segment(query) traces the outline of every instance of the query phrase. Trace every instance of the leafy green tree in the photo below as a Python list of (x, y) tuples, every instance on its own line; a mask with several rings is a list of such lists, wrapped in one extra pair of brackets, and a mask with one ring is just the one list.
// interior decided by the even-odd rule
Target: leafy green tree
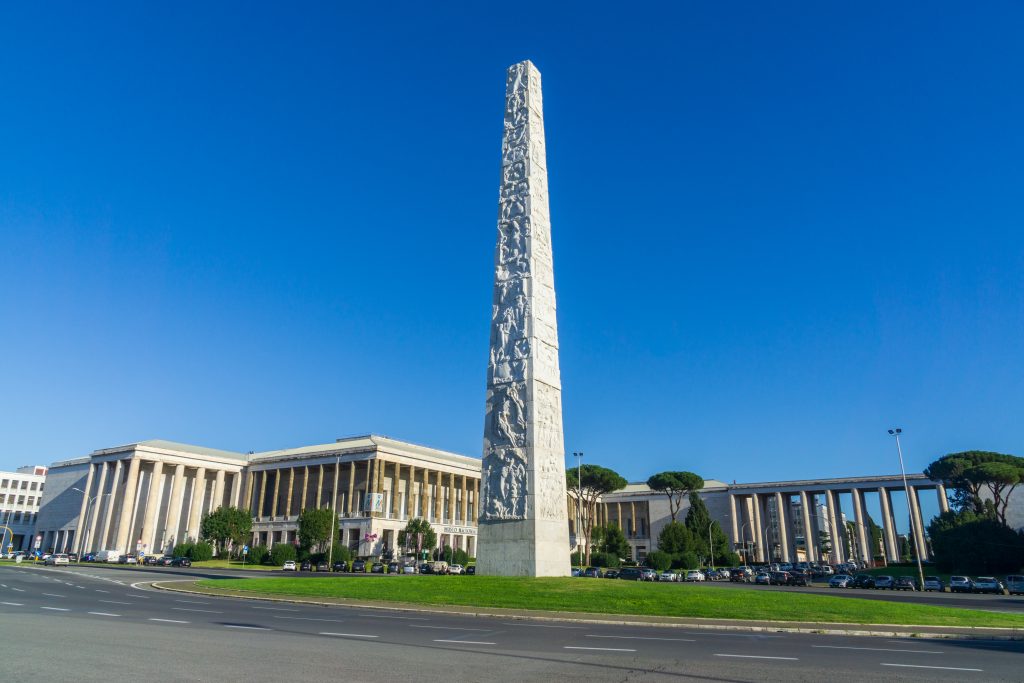
[(584, 549), (588, 565), (591, 551), (591, 535), (596, 515), (596, 504), (601, 496), (625, 488), (628, 482), (615, 471), (601, 466), (584, 464), (580, 467), (568, 469), (566, 473), (566, 485), (572, 494), (581, 497), (580, 504), (584, 511), (583, 520)]
[(940, 570), (952, 573), (978, 574), (991, 574), (999, 572), (1017, 572), (1024, 563), (1024, 535), (1014, 531), (986, 514), (978, 515), (972, 508), (959, 511), (951, 510), (933, 519), (928, 528), (936, 564)]
[(616, 554), (608, 552), (594, 552), (591, 557), (591, 566), (600, 567), (617, 567), (621, 564), (619, 556)]
[(910, 562), (913, 556), (910, 542), (907, 536), (902, 535), (899, 537), (898, 550), (899, 556), (902, 562)]
[(677, 559), (673, 563), (673, 567), (684, 569), (697, 569), (700, 565), (700, 561), (698, 555), (692, 551), (686, 551), (677, 555)]
[(698, 493), (694, 492), (689, 496), (690, 504), (685, 521), (685, 525), (690, 532), (694, 542), (692, 550), (710, 559), (713, 554), (723, 553), (729, 550), (730, 544), (728, 538), (718, 523), (712, 520), (705, 504)]
[(695, 546), (693, 536), (687, 527), (683, 523), (675, 522), (670, 522), (663, 527), (659, 535), (658, 542), (658, 549), (671, 555), (678, 556), (685, 552), (694, 550)]
[(436, 547), (437, 543), (437, 536), (430, 524), (427, 520), (420, 518), (414, 518), (409, 521), (404, 529), (399, 531), (398, 538), (399, 545), (409, 549), (414, 552), (417, 547), (417, 534), (423, 533), (422, 550), (430, 550)]
[(324, 552), (327, 548), (336, 524), (334, 512), (329, 508), (307, 508), (302, 511), (298, 519), (298, 537), (301, 545), (305, 548), (318, 552)]
[(172, 553), (174, 557), (191, 557), (194, 544), (190, 542), (184, 542), (173, 546)]
[(296, 560), (297, 555), (295, 546), (290, 543), (275, 543), (270, 552), (270, 563), (276, 566), (282, 566), (287, 561), (292, 561)]
[[(984, 451), (967, 451), (945, 455), (932, 463), (923, 471), (929, 478), (943, 482), (953, 493), (954, 507), (958, 510), (971, 509), (978, 515), (990, 513), (1002, 524), (1006, 525), (1006, 513), (1012, 492), (1024, 479), (1024, 459), (1013, 455)], [(984, 500), (981, 493), (986, 489), (992, 500)]]
[(704, 479), (698, 475), (688, 471), (667, 471), (652, 475), (646, 482), (650, 489), (664, 494), (668, 497), (671, 521), (675, 523), (677, 514), (681, 506), (683, 495), (691, 495), (704, 487)]
[(647, 553), (646, 562), (647, 566), (658, 571), (664, 571), (670, 568), (673, 562), (673, 557), (669, 553), (659, 550)]
[(203, 516), (200, 527), (200, 537), (216, 544), (219, 553), (223, 552), (229, 543), (240, 545), (251, 535), (252, 523), (252, 517), (248, 510), (231, 506), (219, 508)]
[[(623, 531), (614, 521), (603, 528), (603, 542), (600, 548), (601, 552), (613, 555), (617, 558), (627, 558), (630, 554), (630, 547)], [(617, 564), (610, 566), (619, 566)]]

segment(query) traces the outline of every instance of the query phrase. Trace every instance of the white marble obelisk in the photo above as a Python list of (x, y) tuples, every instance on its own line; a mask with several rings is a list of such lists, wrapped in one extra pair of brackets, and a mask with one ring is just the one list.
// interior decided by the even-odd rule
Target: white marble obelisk
[(522, 576), (568, 576), (570, 572), (560, 378), (540, 74), (530, 61), (525, 61), (509, 67), (507, 77), (495, 273), (488, 373), (477, 563), (479, 574)]

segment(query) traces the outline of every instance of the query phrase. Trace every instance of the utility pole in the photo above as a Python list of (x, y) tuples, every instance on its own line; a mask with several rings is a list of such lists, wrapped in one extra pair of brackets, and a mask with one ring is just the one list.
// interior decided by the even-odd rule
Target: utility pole
[(899, 427), (887, 430), (889, 434), (895, 437), (901, 470), (901, 474), (904, 485), (910, 519), (910, 532), (914, 540), (913, 547), (914, 547), (920, 582), (920, 589), (924, 590), (924, 579), (921, 555), (921, 549), (919, 546), (918, 539), (923, 539), (923, 530), (919, 533), (917, 527), (918, 520), (914, 514), (914, 506), (911, 501), (911, 495), (906, 476), (899, 436), (903, 431)]

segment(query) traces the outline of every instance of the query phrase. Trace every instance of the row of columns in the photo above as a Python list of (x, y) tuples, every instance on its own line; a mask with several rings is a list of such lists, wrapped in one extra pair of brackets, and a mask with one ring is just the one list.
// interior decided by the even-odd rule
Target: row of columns
[[(180, 542), (184, 538), (198, 539), (202, 516), (206, 511), (219, 508), (224, 500), (227, 470), (217, 470), (208, 496), (207, 466), (188, 468), (185, 464), (131, 457), (126, 459), (91, 463), (87, 475), (83, 498), (79, 511), (77, 529), (73, 543), (74, 551), (79, 553), (91, 550), (114, 549), (123, 553), (135, 551), (133, 538), (137, 538), (153, 553), (158, 543)], [(241, 473), (233, 473), (228, 504), (237, 505), (241, 494)], [(191, 497), (184, 524), (181, 523), (187, 485), (186, 469), (194, 469)], [(163, 506), (165, 466), (171, 481), (167, 505)], [(150, 464), (147, 491), (139, 489), (144, 467)], [(163, 529), (158, 529), (161, 507), (168, 508)], [(136, 537), (135, 523), (141, 512), (142, 521)]]
[[(419, 517), (439, 521), (443, 519), (475, 525), (479, 514), (480, 479), (463, 474), (425, 469), (378, 457), (364, 460), (276, 468), (250, 472), (247, 505), (256, 518), (295, 518), (305, 507), (322, 508), (331, 506), (350, 517), (361, 516), (397, 519)], [(390, 498), (385, 500), (386, 506), (379, 510), (363, 510), (356, 494), (357, 479), (362, 485), (359, 491), (383, 496), (390, 491)], [(302, 480), (299, 496), (295, 497), (295, 481), (298, 477)], [(400, 503), (400, 482), (404, 483), (404, 501)], [(314, 495), (311, 506), (307, 504), (311, 491)], [(347, 473), (343, 476), (341, 468), (347, 465)], [(390, 489), (385, 486), (390, 479)]]
[[(797, 520), (793, 517), (791, 501), (794, 495), (799, 495), (800, 521), (803, 532), (806, 561), (828, 561), (836, 564), (851, 558), (870, 562), (879, 549), (871, 548), (864, 497), (866, 489), (855, 488), (846, 490), (802, 491), (794, 493), (771, 492), (729, 495), (733, 544), (738, 547), (749, 541), (753, 542), (753, 561), (768, 562), (778, 558), (785, 562), (798, 560), (794, 531)], [(909, 487), (908, 507), (914, 521), (912, 527), (913, 541), (926, 557), (927, 549), (924, 533), (924, 522), (918, 497), (920, 488), (935, 488), (941, 513), (949, 510), (945, 488), (939, 483), (927, 487)], [(883, 551), (889, 561), (899, 560), (899, 551), (895, 521), (892, 512), (891, 487), (878, 487), (882, 517), (879, 525), (882, 529)], [(850, 557), (846, 557), (842, 539), (846, 537), (847, 530), (842, 521), (838, 495), (848, 491), (852, 498), (854, 529)], [(831, 551), (823, 554), (818, 545), (818, 532), (825, 530), (831, 539)], [(772, 523), (766, 527), (762, 520), (762, 513), (773, 513)], [(821, 513), (817, 512), (816, 498), (819, 494), (824, 500)], [(768, 544), (769, 526), (775, 543)], [(770, 552), (774, 546), (778, 547), (778, 554)], [(736, 499), (741, 499), (742, 508), (738, 507)]]
[[(648, 505), (646, 500), (636, 501), (597, 502), (594, 507), (594, 513), (595, 517), (593, 526), (605, 526), (613, 523), (617, 525), (629, 539), (641, 537), (641, 532), (649, 532), (649, 526)], [(578, 539), (582, 539), (582, 529), (576, 529), (577, 524), (586, 524), (591, 514), (586, 504), (579, 501), (575, 491), (568, 490), (566, 499), (569, 520), (575, 531)], [(637, 525), (640, 518), (646, 521), (641, 525)], [(638, 503), (640, 515), (638, 518)]]

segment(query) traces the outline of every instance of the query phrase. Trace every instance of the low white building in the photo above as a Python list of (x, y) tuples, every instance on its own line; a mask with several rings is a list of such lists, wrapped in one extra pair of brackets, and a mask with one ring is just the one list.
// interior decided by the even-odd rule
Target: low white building
[(41, 504), (46, 478), (47, 468), (43, 466), (28, 466), (19, 468), (14, 472), (0, 472), (0, 545), (3, 553), (21, 550), (27, 551), (31, 549), (33, 536)]

